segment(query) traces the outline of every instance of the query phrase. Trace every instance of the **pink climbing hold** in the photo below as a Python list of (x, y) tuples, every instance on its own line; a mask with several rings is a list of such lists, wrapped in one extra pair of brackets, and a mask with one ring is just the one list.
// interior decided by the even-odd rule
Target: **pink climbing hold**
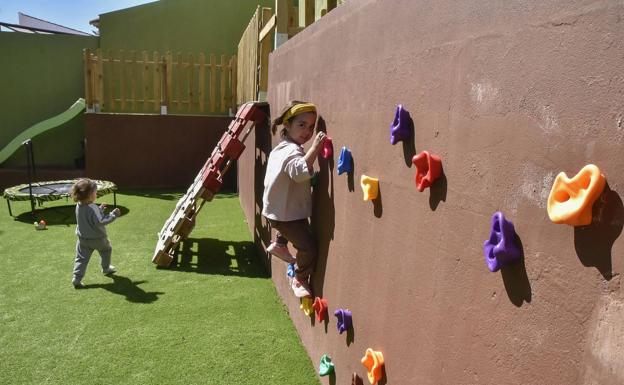
[(332, 157), (333, 153), (333, 143), (331, 137), (327, 136), (326, 136), (323, 142), (323, 147), (321, 151), (321, 155), (324, 159), (328, 159)]

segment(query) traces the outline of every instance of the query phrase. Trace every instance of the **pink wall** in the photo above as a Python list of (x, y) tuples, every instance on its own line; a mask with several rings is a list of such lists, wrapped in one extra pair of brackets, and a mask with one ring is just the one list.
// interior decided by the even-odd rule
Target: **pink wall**
[[(363, 0), (347, 2), (276, 50), (270, 57), (269, 101), (275, 112), (291, 98), (316, 102), (337, 152), (343, 144), (351, 148), (355, 161), (355, 190), (350, 192), (346, 176), (338, 176), (333, 162), (321, 161), (321, 182), (314, 192), (315, 204), (313, 224), (321, 252), (313, 285), (329, 302), (331, 310), (344, 306), (354, 311), (354, 341), (336, 333), (333, 315), (328, 325), (312, 324), (288, 288), (283, 263), (272, 260), (273, 280), (315, 365), (325, 352), (333, 357), (337, 369), (336, 384), (348, 384), (353, 371), (366, 378), (360, 359), (368, 346), (383, 352), (387, 362), (385, 384), (522, 384), (624, 384), (624, 290), (620, 284), (624, 261), (624, 210), (621, 197), (624, 192), (624, 4), (619, 1), (463, 1)], [(610, 186), (596, 206), (594, 224), (580, 229), (549, 222), (545, 202), (555, 177), (561, 170), (572, 176), (588, 163), (599, 165)], [(524, 249), (525, 263), (492, 274), (486, 269), (482, 252), (492, 213), (501, 209), (514, 223)], [(409, 156), (425, 149), (442, 156), (445, 180), (423, 193), (416, 192)], [(389, 127), (397, 103), (403, 103), (412, 116), (416, 134), (412, 145), (389, 145)], [(363, 200), (358, 178), (363, 174), (380, 178), (381, 202), (376, 206)], [(241, 199), (249, 203), (250, 182), (240, 184)], [(256, 229), (260, 219), (248, 218)]]

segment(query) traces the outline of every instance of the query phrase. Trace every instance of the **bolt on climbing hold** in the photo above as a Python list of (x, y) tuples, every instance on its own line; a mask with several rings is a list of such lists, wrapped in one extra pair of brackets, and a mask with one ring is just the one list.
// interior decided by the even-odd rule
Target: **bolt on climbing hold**
[(606, 179), (601, 173), (599, 168), (592, 164), (588, 164), (579, 171), (574, 177), (570, 178), (563, 172), (559, 173), (555, 179), (547, 203), (547, 209), (550, 220), (555, 223), (560, 224), (567, 224), (573, 226), (580, 226), (589, 225), (592, 221), (592, 207), (594, 203), (600, 196), (606, 184)]
[(321, 150), (321, 155), (324, 159), (328, 159), (332, 157), (333, 153), (333, 145), (332, 138), (328, 136), (326, 136), (323, 142), (323, 146)]
[(503, 212), (497, 211), (492, 215), (491, 222), (490, 235), (483, 245), (483, 251), (488, 269), (492, 272), (496, 272), (503, 267), (519, 261), (522, 257), (522, 253), (517, 241), (517, 235), (515, 231), (513, 223), (505, 218)]
[(300, 309), (307, 315), (305, 316), (310, 316), (314, 313), (314, 309), (312, 307), (313, 302), (312, 298), (308, 297), (302, 297), (301, 300)]
[(352, 153), (348, 148), (343, 146), (341, 149), (340, 155), (338, 161), (337, 169), (338, 171), (338, 175), (341, 175), (343, 173), (353, 173), (353, 164)]
[(362, 174), (361, 179), (361, 185), (363, 192), (363, 199), (364, 201), (377, 199), (379, 190), (379, 179), (370, 177)]
[(375, 351), (369, 347), (366, 351), (365, 356), (361, 360), (362, 364), (367, 368), (369, 382), (372, 384), (376, 384), (382, 377), (382, 370), (384, 363), (384, 359), (383, 354), (379, 351)]
[(416, 168), (415, 181), (418, 191), (421, 192), (426, 188), (431, 186), (441, 175), (442, 167), (441, 160), (439, 156), (431, 154), (427, 151), (423, 151), (412, 158), (412, 162)]
[(314, 187), (318, 185), (319, 176), (319, 172), (317, 171), (315, 171), (310, 179), (310, 185)]
[(325, 354), (321, 357), (319, 367), (319, 376), (326, 376), (334, 372), (334, 364), (331, 360), (331, 357), (326, 354)]
[(295, 276), (295, 265), (293, 263), (289, 263), (287, 267), (287, 276), (292, 278), (293, 277)]
[(314, 301), (312, 306), (315, 312), (317, 320), (320, 322), (324, 320), (327, 313), (328, 304), (326, 299), (318, 297), (317, 296), (314, 300)]
[(333, 313), (337, 318), (337, 329), (340, 334), (352, 327), (352, 312), (347, 309), (338, 309)]
[(412, 128), (409, 121), (409, 115), (401, 103), (396, 107), (394, 120), (390, 126), (390, 141), (393, 146), (400, 141), (404, 141), (412, 137)]

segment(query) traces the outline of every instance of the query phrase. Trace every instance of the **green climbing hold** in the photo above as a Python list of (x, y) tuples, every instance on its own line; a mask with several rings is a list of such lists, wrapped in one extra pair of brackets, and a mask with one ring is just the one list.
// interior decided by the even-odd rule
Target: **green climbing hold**
[(321, 358), (319, 368), (319, 375), (322, 376), (326, 376), (334, 372), (334, 363), (331, 362), (331, 358), (326, 354), (324, 354)]
[(313, 176), (311, 177), (310, 182), (311, 186), (316, 186), (318, 182), (318, 178), (319, 172), (317, 171), (318, 172), (314, 172)]

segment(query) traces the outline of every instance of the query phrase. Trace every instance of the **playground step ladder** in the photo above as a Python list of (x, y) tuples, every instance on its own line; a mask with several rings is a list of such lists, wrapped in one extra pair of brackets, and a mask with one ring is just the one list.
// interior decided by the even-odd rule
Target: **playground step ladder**
[(249, 102), (240, 106), (235, 117), (212, 152), (209, 158), (199, 172), (185, 194), (180, 199), (172, 213), (158, 234), (158, 240), (152, 262), (162, 267), (167, 267), (173, 262), (176, 251), (181, 241), (187, 238), (194, 228), (197, 216), (204, 204), (211, 201), (223, 184), (223, 177), (237, 158), (238, 159), (245, 149), (244, 142), (251, 132), (255, 124), (263, 122), (267, 119), (268, 104), (260, 102)]

